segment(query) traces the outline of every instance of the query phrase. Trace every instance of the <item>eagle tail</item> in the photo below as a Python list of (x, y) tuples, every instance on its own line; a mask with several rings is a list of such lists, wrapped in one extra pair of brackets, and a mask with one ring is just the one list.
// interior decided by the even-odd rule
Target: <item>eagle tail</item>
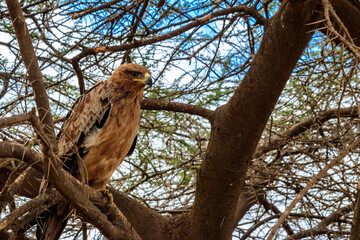
[(60, 203), (56, 205), (51, 207), (48, 211), (44, 213), (38, 221), (37, 231), (36, 232), (37, 240), (55, 240), (59, 239), (61, 235), (64, 230), (70, 215), (71, 211), (70, 205), (66, 203)]

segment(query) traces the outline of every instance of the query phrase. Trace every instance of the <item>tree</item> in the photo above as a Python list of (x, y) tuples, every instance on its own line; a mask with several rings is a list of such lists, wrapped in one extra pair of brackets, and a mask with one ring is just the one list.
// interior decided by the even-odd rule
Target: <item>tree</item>
[[(271, 239), (276, 235), (282, 239), (320, 238), (359, 239), (358, 173), (358, 105), (359, 79), (360, 4), (357, 0), (286, 1), (213, 1), (117, 1), (22, 1), (2, 1), (2, 47), (1, 72), (2, 85), (0, 109), (1, 113), (0, 172), (2, 218), (0, 224), (3, 236), (26, 237), (18, 232), (39, 214), (62, 198), (72, 204), (80, 221), (71, 222), (63, 236), (75, 237), (81, 234), (86, 238), (86, 222), (109, 239), (244, 239)], [(153, 71), (156, 87), (147, 90), (142, 106), (144, 111), (136, 154), (124, 162), (109, 184), (116, 205), (106, 209), (107, 200), (98, 192), (77, 181), (62, 169), (56, 153), (56, 132), (75, 99), (98, 80), (106, 79), (118, 64), (132, 62), (144, 65)], [(44, 176), (55, 188), (38, 195), (39, 184)], [(31, 228), (25, 233), (29, 238), (34, 233)]]

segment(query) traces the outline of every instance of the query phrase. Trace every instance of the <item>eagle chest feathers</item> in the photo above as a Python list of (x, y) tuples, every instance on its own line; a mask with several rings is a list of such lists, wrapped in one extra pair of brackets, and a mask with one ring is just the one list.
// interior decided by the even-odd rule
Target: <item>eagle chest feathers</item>
[(92, 130), (84, 140), (84, 147), (89, 150), (84, 158), (84, 162), (88, 172), (89, 185), (95, 188), (104, 188), (106, 184), (115, 170), (121, 163), (128, 153), (137, 134), (140, 117), (140, 101), (136, 98), (122, 98), (114, 101), (119, 101), (112, 105), (108, 118), (102, 128)]

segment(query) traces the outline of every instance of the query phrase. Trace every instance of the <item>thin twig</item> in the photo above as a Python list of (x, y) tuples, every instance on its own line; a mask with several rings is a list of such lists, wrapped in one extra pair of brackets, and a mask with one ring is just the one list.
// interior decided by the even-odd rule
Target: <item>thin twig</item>
[(281, 225), (289, 215), (291, 211), (295, 206), (303, 197), (315, 183), (317, 183), (327, 172), (330, 169), (336, 164), (338, 163), (360, 144), (360, 138), (359, 138), (355, 140), (348, 146), (348, 147), (341, 151), (341, 153), (316, 174), (310, 181), (300, 192), (296, 197), (286, 209), (281, 216), (278, 221), (273, 228), (268, 237), (267, 240), (272, 240)]
[(51, 201), (55, 198), (58, 193), (54, 191), (49, 194), (40, 195), (31, 200), (25, 204), (19, 207), (12, 212), (8, 215), (0, 220), (0, 230), (6, 229), (7, 228), (15, 222), (18, 218), (22, 216), (26, 213), (34, 209), (43, 203), (47, 201)]
[[(328, 28), (329, 31), (339, 38), (339, 40), (345, 44), (351, 51), (355, 56), (356, 58), (360, 59), (360, 52), (359, 50), (360, 48), (355, 45), (350, 35), (345, 26), (337, 15), (335, 11), (332, 6), (328, 0), (322, 0), (322, 1), (324, 8), (324, 14)], [(340, 26), (340, 30), (341, 28), (345, 33), (346, 37), (342, 36), (338, 31), (336, 31), (330, 19), (330, 14), (336, 21)]]

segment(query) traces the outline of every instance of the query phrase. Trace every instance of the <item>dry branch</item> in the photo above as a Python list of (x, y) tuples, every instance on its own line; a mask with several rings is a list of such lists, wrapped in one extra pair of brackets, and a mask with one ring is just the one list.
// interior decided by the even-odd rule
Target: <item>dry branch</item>
[(72, 15), (72, 19), (75, 19), (80, 18), (88, 14), (90, 14), (97, 11), (107, 8), (111, 7), (113, 5), (118, 4), (116, 3), (121, 2), (121, 0), (114, 0), (97, 7), (92, 7), (84, 10), (78, 13)]
[[(333, 34), (338, 38), (339, 38), (341, 42), (345, 44), (348, 49), (354, 54), (356, 58), (360, 60), (360, 47), (356, 46), (349, 33), (347, 29), (339, 17), (338, 17), (331, 4), (328, 0), (322, 0), (322, 1), (324, 8), (324, 14), (326, 21), (327, 26), (329, 31)], [(334, 27), (330, 18), (330, 16), (334, 19), (339, 26), (340, 24), (340, 29), (345, 32), (345, 36), (344, 36), (337, 31)]]
[(155, 43), (163, 41), (172, 38), (181, 34), (195, 27), (204, 25), (212, 19), (222, 16), (230, 14), (239, 12), (243, 12), (248, 14), (253, 17), (260, 22), (264, 22), (266, 21), (257, 10), (253, 7), (249, 7), (245, 5), (241, 5), (234, 7), (225, 9), (214, 12), (209, 15), (199, 19), (197, 18), (192, 22), (180, 28), (162, 35), (141, 40), (135, 40), (131, 43), (127, 43), (117, 46), (105, 47), (101, 47), (87, 48), (82, 52), (73, 58), (72, 61), (78, 61), (86, 56), (98, 53), (105, 52), (116, 52), (128, 50)]
[[(58, 194), (58, 193), (54, 191), (50, 193), (52, 194), (46, 195), (40, 195), (21, 206), (16, 209), (8, 215), (0, 220), (0, 230), (2, 230), (6, 229), (12, 225), (19, 218), (28, 212), (31, 211), (39, 206), (41, 206), (44, 202), (48, 201), (52, 201), (57, 199), (56, 195)], [(42, 211), (38, 212), (41, 213)]]
[(350, 240), (359, 240), (360, 238), (360, 183), (359, 181), (356, 197), (356, 201), (354, 209), (354, 215), (352, 225)]
[(350, 144), (350, 145), (343, 150), (342, 150), (340, 154), (323, 168), (311, 179), (309, 183), (305, 186), (291, 203), (286, 209), (281, 216), (278, 221), (275, 225), (267, 238), (267, 240), (271, 240), (275, 235), (280, 226), (285, 220), (289, 215), (291, 211), (295, 206), (303, 197), (309, 190), (312, 186), (318, 182), (327, 172), (331, 168), (338, 163), (345, 157), (360, 144), (360, 138), (359, 138), (355, 140)]
[(52, 118), (49, 102), (38, 61), (32, 43), (25, 19), (18, 0), (6, 0), (7, 7), (10, 15), (20, 49), (21, 55), (27, 70), (30, 80), (32, 86), (35, 93), (35, 100), (41, 121), (45, 126), (45, 131), (49, 138), (54, 144), (55, 140), (54, 124)]
[[(19, 191), (23, 184), (26, 179), (26, 175), (29, 173), (32, 168), (27, 166), (26, 164), (19, 164), (11, 173), (8, 178), (3, 188), (2, 189), (0, 196), (1, 202), (0, 209), (4, 209), (7, 203), (13, 200), (14, 194)], [(21, 174), (15, 178), (19, 171)]]
[(0, 95), (0, 99), (2, 99), (8, 90), (9, 82), (9, 78), (8, 78), (5, 76), (1, 74), (0, 73), (0, 78), (3, 82), (3, 88), (1, 90)]
[(332, 213), (327, 217), (322, 220), (315, 228), (313, 228), (303, 231), (301, 231), (286, 238), (285, 240), (302, 239), (306, 237), (313, 237), (317, 235), (323, 234), (331, 232), (327, 227), (330, 224), (334, 222), (338, 222), (340, 217), (347, 213), (351, 212), (353, 210), (353, 206), (351, 203), (351, 205), (341, 208), (338, 210)]
[(142, 109), (149, 110), (163, 110), (177, 112), (187, 113), (200, 116), (205, 118), (211, 121), (213, 113), (213, 111), (200, 106), (197, 106), (188, 104), (172, 102), (158, 100), (156, 99), (152, 99), (146, 98), (148, 99), (143, 99), (141, 106)]
[[(346, 27), (346, 28), (351, 36), (351, 38), (358, 47), (360, 47), (360, 27), (359, 29), (360, 22), (360, 18), (358, 17), (360, 14), (360, 8), (359, 6), (360, 4), (358, 0), (330, 0), (330, 2), (335, 11), (337, 15), (341, 20), (341, 21)], [(336, 29), (337, 32), (341, 31), (338, 26), (337, 24), (333, 24)], [(328, 31), (324, 34), (329, 35), (332, 33)], [(341, 43), (337, 40), (337, 44)]]
[(25, 162), (29, 165), (38, 170), (42, 172), (41, 161), (41, 155), (37, 152), (29, 148), (19, 144), (10, 142), (0, 142), (0, 158), (15, 158)]
[(9, 126), (21, 123), (24, 123), (30, 120), (31, 119), (31, 115), (28, 113), (23, 113), (25, 114), (14, 115), (10, 117), (1, 118), (0, 121), (0, 128), (9, 127)]
[(288, 131), (281, 134), (282, 137), (278, 137), (274, 139), (270, 142), (262, 146), (258, 146), (256, 151), (253, 158), (258, 158), (263, 154), (274, 149), (278, 149), (284, 146), (288, 142), (286, 142), (288, 138), (293, 138), (310, 129), (311, 127), (324, 124), (326, 121), (340, 117), (350, 117), (354, 118), (358, 116), (358, 112), (356, 107), (352, 107), (348, 108), (344, 108), (338, 109), (339, 108), (330, 109), (326, 110), (315, 117), (311, 117), (301, 121), (292, 126)]

